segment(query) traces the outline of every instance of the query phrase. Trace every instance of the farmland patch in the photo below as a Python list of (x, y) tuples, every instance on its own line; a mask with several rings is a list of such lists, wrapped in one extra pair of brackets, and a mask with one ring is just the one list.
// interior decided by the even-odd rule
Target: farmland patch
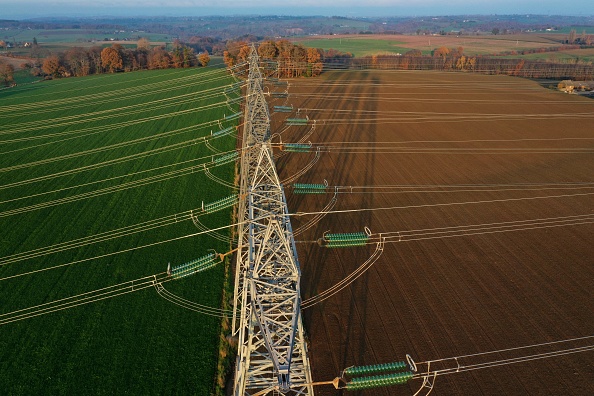
[[(379, 260), (345, 290), (304, 311), (314, 381), (333, 379), (344, 367), (400, 361), (408, 352), (417, 360), (437, 359), (594, 335), (594, 321), (589, 308), (593, 283), (592, 223), (569, 220), (590, 216), (594, 183), (592, 176), (594, 143), (590, 100), (543, 89), (533, 82), (510, 77), (431, 72), (348, 71), (327, 73), (317, 81), (293, 80), (288, 103), (312, 121), (306, 126), (289, 126), (282, 134), (282, 142), (295, 142), (303, 137), (324, 151), (313, 169), (297, 179), (294, 183), (328, 183), (327, 194), (287, 194), (294, 229), (298, 230), (330, 202), (335, 186), (343, 186), (333, 210), (317, 224), (299, 235), (297, 247), (303, 275), (302, 294), (304, 301), (334, 286), (358, 268), (371, 254), (375, 246), (327, 249), (315, 243), (326, 233), (354, 233), (368, 228), (375, 234), (392, 233)], [(438, 377), (434, 390), (440, 394), (591, 394), (594, 390), (591, 352)], [(277, 162), (281, 179), (291, 177), (310, 161), (315, 149), (307, 153), (288, 153)], [(502, 224), (567, 218), (571, 225), (543, 228), (528, 226), (513, 232), (497, 232)], [(413, 380), (406, 386), (373, 390), (374, 395), (413, 394), (421, 384)], [(480, 224), (481, 230), (457, 236), (446, 230), (461, 229)], [(408, 240), (397, 233), (416, 230), (419, 239)], [(284, 130), (283, 114), (274, 117), (276, 130)], [(317, 395), (335, 395), (333, 388), (318, 388)]]
[[(217, 122), (238, 109), (226, 106), (222, 88), (233, 82), (222, 68), (148, 71), (67, 79), (20, 86), (0, 92), (2, 134), (0, 138), (1, 161), (0, 248), (2, 258), (97, 234), (110, 235), (114, 230), (197, 208), (231, 194), (232, 190), (211, 180), (202, 172), (174, 173), (190, 166), (210, 162), (217, 151), (226, 152), (235, 148), (234, 132), (212, 140), (209, 149), (202, 139), (224, 127), (234, 127), (234, 121)], [(171, 392), (208, 394), (213, 388), (221, 319), (197, 314), (165, 301), (151, 288), (140, 292), (0, 326), (3, 345), (0, 349), (0, 388), (11, 394), (120, 394), (160, 394)], [(199, 232), (188, 218), (170, 225), (15, 262), (0, 267), (2, 314), (162, 272), (171, 264), (181, 264), (208, 253), (209, 249), (226, 252), (229, 244), (205, 236), (183, 237)], [(171, 283), (167, 289), (183, 298), (216, 308), (220, 307), (224, 269), (220, 266), (196, 276)], [(204, 217), (202, 222), (211, 228), (228, 225), (231, 215), (229, 208)], [(212, 173), (225, 180), (233, 181), (234, 165), (229, 163), (212, 168)], [(159, 242), (179, 238), (169, 243)]]

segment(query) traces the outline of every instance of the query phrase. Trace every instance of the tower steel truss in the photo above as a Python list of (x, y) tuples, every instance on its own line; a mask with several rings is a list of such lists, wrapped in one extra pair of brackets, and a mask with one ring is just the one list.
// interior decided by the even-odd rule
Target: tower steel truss
[(235, 280), (233, 334), (238, 337), (238, 354), (235, 371), (234, 392), (235, 396), (276, 394), (313, 395), (311, 375), (300, 311), (300, 272), (292, 229), (283, 188), (279, 180), (270, 143), (270, 123), (268, 106), (264, 95), (257, 51), (253, 46), (249, 59), (249, 71), (247, 83), (241, 158), (238, 246)]

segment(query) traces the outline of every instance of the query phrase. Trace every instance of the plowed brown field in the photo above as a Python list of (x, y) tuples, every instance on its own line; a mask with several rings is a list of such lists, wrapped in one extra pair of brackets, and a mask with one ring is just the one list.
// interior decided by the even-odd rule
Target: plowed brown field
[[(315, 166), (296, 181), (302, 183), (321, 183), (325, 178), (331, 186), (400, 186), (400, 189), (377, 190), (366, 193), (339, 194), (334, 210), (375, 209), (330, 214), (297, 238), (302, 275), (302, 298), (306, 299), (328, 289), (357, 268), (372, 253), (374, 246), (329, 250), (312, 243), (325, 232), (357, 232), (368, 226), (373, 233), (429, 229), (480, 224), (491, 227), (497, 223), (594, 214), (594, 119), (594, 101), (541, 88), (533, 82), (509, 77), (422, 72), (351, 71), (327, 73), (322, 78), (291, 81), (289, 103), (317, 124), (309, 139), (311, 143), (344, 147), (366, 147), (359, 152), (336, 150), (322, 154)], [(475, 231), (472, 235), (387, 243), (383, 254), (371, 269), (340, 293), (304, 311), (314, 381), (332, 380), (347, 366), (401, 361), (408, 352), (418, 362), (594, 335), (594, 227), (593, 223), (498, 233)], [(437, 377), (433, 395), (594, 395), (594, 351)], [(319, 211), (331, 199), (331, 195), (294, 195), (286, 188), (291, 213)], [(281, 180), (295, 174), (314, 158), (312, 153), (290, 153), (277, 160)], [(296, 142), (310, 127), (283, 127), (283, 113), (273, 115), (273, 126), (285, 142)], [(366, 391), (361, 395), (411, 395), (422, 385), (418, 379), (403, 385)], [(513, 357), (571, 348), (579, 344), (573, 343), (515, 351)], [(508, 358), (510, 352), (469, 359), (473, 363)], [(317, 395), (340, 395), (332, 386), (317, 388)], [(312, 216), (294, 216), (292, 228), (296, 230)], [(593, 337), (578, 346), (594, 344)]]
[[(538, 48), (559, 47), (568, 35), (560, 34), (548, 34), (491, 35), (473, 36), (464, 35), (460, 36), (450, 35), (445, 36), (421, 35), (387, 35), (383, 34), (365, 35), (324, 35), (296, 40), (308, 46), (328, 48), (333, 48), (349, 52), (355, 51), (356, 56), (370, 55), (374, 53), (382, 53), (385, 45), (374, 45), (373, 41), (380, 42), (393, 42), (394, 47), (416, 49), (424, 51), (430, 51), (443, 46), (450, 48), (463, 47), (465, 55), (490, 54), (496, 54), (506, 51), (519, 51)], [(360, 47), (355, 44), (359, 42), (366, 42), (370, 46), (367, 51), (362, 51)]]

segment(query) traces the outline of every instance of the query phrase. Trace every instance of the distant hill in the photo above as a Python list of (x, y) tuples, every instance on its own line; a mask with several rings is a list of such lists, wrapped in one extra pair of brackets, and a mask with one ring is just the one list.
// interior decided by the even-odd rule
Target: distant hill
[[(408, 17), (353, 17), (299, 16), (253, 16), (170, 17), (163, 16), (147, 17), (124, 17), (64, 18), (52, 17), (16, 20), (0, 20), (0, 29), (14, 28), (21, 29), (78, 29), (125, 30), (172, 35), (181, 39), (197, 36), (217, 37), (225, 40), (244, 35), (253, 35), (265, 37), (285, 37), (330, 34), (443, 34), (507, 34), (536, 31), (566, 33), (573, 29), (581, 33), (583, 29), (590, 34), (594, 33), (594, 16), (508, 15), (469, 15)], [(0, 39), (4, 38), (1, 29)]]

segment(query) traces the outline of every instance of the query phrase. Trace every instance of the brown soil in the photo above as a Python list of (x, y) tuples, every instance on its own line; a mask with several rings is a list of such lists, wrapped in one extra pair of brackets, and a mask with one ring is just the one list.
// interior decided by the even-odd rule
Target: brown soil
[[(594, 335), (594, 225), (583, 225), (386, 244), (384, 253), (371, 269), (342, 292), (304, 311), (314, 381), (333, 380), (345, 367), (402, 360), (408, 352), (417, 362)], [(361, 146), (386, 147), (388, 142), (414, 148), (528, 149), (521, 153), (379, 153), (376, 149), (361, 153), (324, 153), (313, 168), (297, 181), (303, 183), (321, 183), (325, 178), (330, 185), (438, 185), (594, 182), (594, 155), (590, 152), (530, 153), (536, 148), (571, 148), (594, 150), (593, 101), (544, 89), (532, 82), (509, 77), (472, 75), (460, 73), (359, 71), (327, 73), (322, 78), (291, 81), (289, 103), (318, 124), (309, 139), (314, 143), (361, 142)], [(409, 206), (401, 209), (331, 214), (296, 239), (302, 272), (302, 296), (304, 300), (331, 287), (361, 265), (371, 253), (374, 246), (342, 249), (325, 249), (311, 243), (325, 232), (357, 232), (368, 226), (374, 233), (592, 214), (594, 209), (593, 195), (569, 196), (544, 199), (500, 201), (509, 199), (594, 193), (593, 187), (577, 189), (518, 191), (486, 191), (340, 194), (335, 210)], [(432, 395), (594, 395), (594, 351), (571, 355), (438, 377)], [(293, 195), (287, 187), (289, 210), (294, 213), (320, 210), (332, 196)], [(309, 162), (313, 154), (290, 153), (277, 160), (281, 179), (291, 176)], [(422, 385), (418, 379), (408, 384), (359, 393), (363, 395), (411, 395)], [(296, 142), (309, 128), (292, 126), (281, 133), (284, 142)], [(515, 353), (514, 357), (577, 346), (573, 344)], [(283, 113), (272, 116), (275, 132), (283, 131)], [(342, 394), (331, 387), (318, 387), (317, 395)], [(411, 206), (499, 200), (499, 202), (417, 207)], [(294, 230), (306, 222), (308, 217), (293, 217)], [(496, 354), (473, 362), (501, 359), (510, 355)], [(593, 338), (579, 345), (593, 345)], [(489, 141), (507, 139), (514, 142)]]
[(406, 48), (424, 50), (431, 50), (443, 46), (450, 48), (455, 48), (462, 47), (465, 54), (471, 55), (480, 54), (497, 54), (504, 51), (508, 51), (538, 48), (559, 47), (566, 37), (562, 35), (548, 35), (530, 34), (508, 35), (481, 35), (477, 36), (467, 35), (463, 35), (459, 36), (453, 35), (442, 36), (438, 35), (377, 35), (327, 35), (315, 36), (315, 39), (329, 39), (333, 40), (342, 39), (350, 39), (394, 41), (397, 46)]
[(4, 56), (0, 56), (0, 61), (4, 62), (5, 63), (12, 64), (15, 70), (20, 70), (20, 66), (25, 63), (29, 62), (32, 60), (29, 58), (16, 58)]

